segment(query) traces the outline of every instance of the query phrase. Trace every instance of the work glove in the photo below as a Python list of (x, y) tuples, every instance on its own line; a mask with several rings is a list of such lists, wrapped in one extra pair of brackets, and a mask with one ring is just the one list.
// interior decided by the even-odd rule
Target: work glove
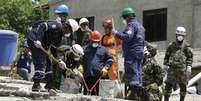
[(101, 71), (101, 75), (104, 77), (106, 77), (108, 73), (108, 67), (104, 67)]
[(192, 66), (187, 66), (187, 68), (185, 74), (188, 76), (190, 76), (192, 72), (191, 67)]
[(153, 84), (149, 84), (147, 87), (147, 88), (157, 90), (158, 88), (158, 84), (156, 83), (151, 83)]
[(65, 73), (66, 77), (70, 77), (72, 74), (72, 70), (68, 68), (67, 68)]
[(78, 68), (74, 68), (76, 69), (73, 69), (74, 74), (80, 77), (83, 77), (83, 75)]
[(84, 71), (84, 69), (82, 65), (81, 64), (78, 68), (78, 71), (81, 73), (85, 72)]
[(170, 67), (168, 65), (164, 65), (163, 67), (166, 73), (167, 71), (168, 73), (168, 71)]
[(115, 29), (112, 29), (112, 33), (115, 37), (116, 33), (117, 33), (119, 32)]
[(59, 67), (64, 70), (66, 70), (67, 69), (66, 64), (65, 62), (60, 59), (58, 65), (59, 63)]
[(35, 40), (37, 41), (34, 41), (34, 45), (38, 48), (41, 48), (42, 46), (41, 42), (39, 40)]
[(145, 45), (144, 50), (144, 54), (145, 56), (149, 56), (150, 54), (150, 53)]

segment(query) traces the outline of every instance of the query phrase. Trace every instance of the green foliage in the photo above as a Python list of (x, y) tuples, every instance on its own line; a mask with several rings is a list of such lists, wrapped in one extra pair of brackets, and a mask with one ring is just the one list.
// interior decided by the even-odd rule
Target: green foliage
[(21, 52), (23, 48), (21, 47), (23, 46), (25, 41), (26, 41), (25, 35), (24, 34), (20, 34), (18, 37), (17, 44), (17, 51), (20, 52)]
[(23, 78), (17, 74), (15, 72), (11, 77), (12, 79), (19, 80), (23, 80)]
[(16, 32), (20, 34), (19, 36), (18, 43), (19, 43), (18, 46), (20, 46), (24, 43), (28, 25), (32, 24), (40, 20), (44, 19), (48, 19), (48, 11), (44, 11), (39, 7), (36, 6), (38, 5), (33, 5), (31, 1), (32, 0), (0, 0), (0, 29), (9, 30), (15, 31)]

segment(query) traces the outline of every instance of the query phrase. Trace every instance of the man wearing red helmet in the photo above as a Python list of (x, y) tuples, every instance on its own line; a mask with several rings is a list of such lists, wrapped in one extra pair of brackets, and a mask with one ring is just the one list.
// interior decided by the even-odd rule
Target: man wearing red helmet
[[(93, 86), (100, 77), (104, 77), (107, 76), (107, 73), (113, 62), (113, 60), (111, 54), (110, 56), (106, 49), (102, 46), (100, 44), (101, 38), (101, 34), (97, 31), (93, 31), (89, 36), (89, 40), (92, 42), (88, 44), (84, 47), (84, 54), (82, 63), (84, 72), (83, 73), (84, 78), (89, 89)], [(98, 95), (99, 88), (99, 84), (97, 84), (93, 90), (92, 89), (91, 95)], [(85, 96), (87, 93), (87, 89), (85, 84), (84, 86), (84, 92)]]
[(120, 54), (121, 50), (121, 41), (122, 40), (118, 39), (112, 35), (112, 31), (113, 27), (112, 24), (112, 20), (108, 19), (106, 19), (105, 21), (104, 19), (103, 26), (105, 34), (106, 35), (103, 35), (101, 42), (101, 43), (108, 51), (112, 56), (114, 61), (109, 71), (108, 72), (108, 76), (110, 80), (115, 80), (117, 76), (117, 70), (118, 60), (117, 56), (119, 52)]

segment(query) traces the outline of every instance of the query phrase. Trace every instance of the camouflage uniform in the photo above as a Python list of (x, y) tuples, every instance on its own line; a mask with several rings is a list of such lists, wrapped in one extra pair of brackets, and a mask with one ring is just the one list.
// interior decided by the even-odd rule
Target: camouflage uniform
[(88, 31), (82, 31), (80, 27), (77, 32), (76, 30), (75, 37), (76, 35), (76, 43), (82, 46), (82, 47), (89, 43), (89, 36), (90, 32)]
[(164, 60), (164, 65), (168, 65), (169, 67), (168, 71), (167, 72), (167, 78), (165, 82), (166, 83), (165, 90), (165, 101), (168, 101), (169, 98), (173, 87), (175, 83), (180, 85), (180, 99), (182, 101), (181, 98), (184, 99), (185, 97), (186, 91), (186, 87), (188, 79), (186, 72), (187, 66), (192, 66), (193, 58), (193, 54), (190, 48), (190, 46), (187, 42), (183, 41), (182, 43), (178, 43), (176, 40), (176, 42), (172, 42), (168, 47), (166, 51), (165, 57)]
[[(59, 68), (53, 68), (55, 69), (54, 72), (55, 72), (53, 78), (54, 76), (54, 81), (55, 87), (56, 89), (63, 90), (64, 83), (64, 79), (67, 77), (74, 78), (74, 75), (70, 73), (71, 72), (67, 70), (63, 70)], [(56, 52), (58, 53), (58, 58), (60, 57), (64, 57), (59, 59), (61, 59), (66, 63), (66, 67), (72, 70), (79, 67), (81, 62), (79, 61), (81, 60), (76, 61), (75, 59), (74, 61), (74, 57), (72, 52), (66, 52), (65, 54), (65, 51), (60, 51)]]
[[(161, 85), (163, 81), (164, 73), (161, 67), (157, 62), (154, 57), (156, 54), (157, 53), (155, 48), (151, 46), (148, 42), (145, 42), (145, 47), (147, 47), (147, 49), (149, 53), (150, 54), (145, 54), (145, 55), (142, 67), (142, 75), (144, 90), (142, 91), (144, 91), (142, 95), (143, 95), (141, 99), (143, 100), (141, 101), (161, 101), (162, 95), (159, 90), (159, 86)], [(153, 87), (153, 84), (155, 84), (155, 87)]]

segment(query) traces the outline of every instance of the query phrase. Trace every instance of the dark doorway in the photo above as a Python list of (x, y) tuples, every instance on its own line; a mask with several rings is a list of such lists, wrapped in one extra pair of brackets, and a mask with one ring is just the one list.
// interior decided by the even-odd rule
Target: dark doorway
[(165, 41), (167, 38), (167, 8), (161, 8), (163, 9), (147, 10), (143, 11), (143, 24), (146, 30), (146, 37), (145, 37), (147, 41), (151, 42), (160, 41)]

